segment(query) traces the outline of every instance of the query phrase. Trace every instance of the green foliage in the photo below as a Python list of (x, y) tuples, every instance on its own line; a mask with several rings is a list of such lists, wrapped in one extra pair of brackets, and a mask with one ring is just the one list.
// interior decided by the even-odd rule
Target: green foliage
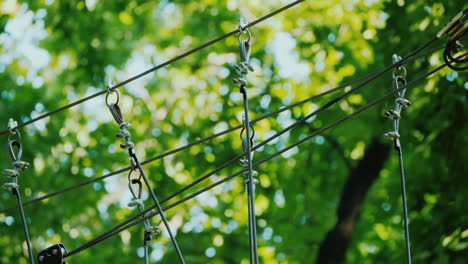
[[(0, 124), (6, 125), (9, 117), (23, 122), (105, 88), (106, 78), (120, 82), (237, 27), (239, 8), (249, 21), (275, 10), (286, 1), (243, 1), (221, 0), (199, 1), (8, 1), (0, 3)], [(437, 31), (457, 13), (468, 6), (460, 1), (337, 1), (307, 1), (250, 29), (253, 36), (252, 59), (255, 72), (249, 75), (250, 108), (253, 119), (389, 65), (393, 52), (403, 56), (433, 38)], [(412, 249), (415, 263), (464, 263), (468, 249), (466, 176), (468, 113), (466, 72), (454, 73), (448, 68), (409, 89), (407, 95), (414, 105), (403, 113), (401, 132), (407, 177)], [(392, 98), (375, 108), (257, 168), (261, 183), (255, 191), (261, 263), (313, 263), (322, 238), (336, 221), (335, 213), (341, 189), (352, 166), (362, 157), (366, 143), (391, 129), (390, 121), (381, 114), (394, 104)], [(242, 100), (231, 80), (237, 76), (231, 67), (239, 61), (237, 37), (233, 36), (119, 89), (124, 116), (132, 125), (132, 137), (141, 160), (147, 159), (241, 123)], [(18, 178), (24, 202), (130, 165), (127, 154), (119, 149), (115, 134), (119, 131), (101, 96), (20, 130), (24, 147), (24, 159), (32, 166)], [(247, 208), (244, 180), (240, 177), (166, 212), (188, 263), (248, 263)], [(130, 198), (127, 188), (127, 175), (123, 173), (25, 208), (35, 252), (61, 241), (70, 251), (135, 214), (126, 205)], [(369, 194), (347, 255), (348, 263), (402, 263), (405, 258), (397, 157), (393, 154)], [(144, 166), (158, 195), (162, 199), (241, 153), (241, 142), (237, 131)], [(296, 128), (256, 153), (254, 160), (259, 161), (392, 90), (391, 73), (387, 74), (318, 116), (311, 122)], [(137, 263), (142, 244), (143, 227), (138, 225), (70, 259), (68, 263)], [(25, 245), (17, 210), (0, 215), (0, 263), (25, 263)], [(333, 94), (255, 124), (256, 142), (261, 141), (330, 100)], [(152, 241), (153, 262), (175, 263), (176, 255), (168, 237), (162, 235)], [(407, 65), (408, 79), (412, 79), (441, 64), (440, 52)], [(3, 190), (0, 194), (0, 209), (16, 205), (10, 192)], [(211, 178), (218, 179), (240, 170), (236, 163)], [(169, 201), (175, 201), (213, 182), (209, 180)], [(12, 167), (7, 152), (2, 152), (1, 168)], [(206, 254), (208, 247), (216, 250), (210, 259)], [(151, 223), (161, 224), (157, 216)]]

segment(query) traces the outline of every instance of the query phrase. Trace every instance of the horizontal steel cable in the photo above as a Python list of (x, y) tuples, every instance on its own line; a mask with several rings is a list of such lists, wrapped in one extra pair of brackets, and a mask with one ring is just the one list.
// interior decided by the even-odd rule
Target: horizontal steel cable
[[(447, 64), (443, 64), (419, 77), (403, 86), (390, 92), (348, 115), (319, 130), (289, 146), (264, 159), (253, 164), (253, 166), (257, 166), (266, 162), (301, 144), (350, 119), (378, 104), (396, 93), (409, 87), (423, 80), (447, 66)], [(104, 233), (76, 249), (69, 252), (66, 257), (76, 254), (101, 242), (131, 227), (140, 223), (145, 220), (160, 214), (157, 212), (147, 214), (156, 207), (152, 206), (141, 213), (130, 218), (124, 222), (113, 228), (109, 231)], [(207, 191), (247, 171), (243, 169), (208, 186), (182, 199), (171, 204), (163, 209), (163, 211), (170, 209)], [(167, 202), (174, 194), (163, 200), (161, 203)]]
[[(202, 45), (177, 56), (167, 61), (130, 78), (111, 87), (110, 90), (112, 91), (148, 74), (156, 71), (188, 56), (205, 48), (210, 46), (235, 34), (241, 31), (237, 29), (210, 41)], [(29, 125), (47, 117), (51, 116), (70, 108), (83, 103), (94, 98), (107, 93), (109, 90), (103, 90), (94, 94), (81, 99), (62, 107), (52, 111), (39, 116), (23, 123), (13, 128), (13, 130), (19, 129)], [(288, 9), (293, 7), (298, 4), (306, 0), (297, 0), (287, 5), (264, 16), (259, 18), (252, 22), (246, 25), (245, 28), (251, 27), (271, 17)], [(5, 135), (9, 133), (8, 129), (0, 132), (0, 135)]]
[[(371, 81), (375, 79), (391, 69), (414, 61), (422, 57), (424, 57), (444, 48), (445, 45), (433, 49), (420, 55), (410, 58), (403, 62), (396, 63), (384, 69), (349, 82), (314, 96), (308, 98), (301, 101), (285, 107), (256, 119), (255, 119), (250, 123), (255, 123), (290, 109), (320, 98), (324, 96), (342, 89), (349, 86), (366, 80)], [(131, 169), (131, 167), (125, 167), (118, 170), (88, 181), (51, 193), (23, 203), (23, 206), (29, 205), (67, 192), (90, 184), (127, 171)], [(184, 150), (196, 145), (203, 143), (212, 139), (226, 134), (243, 127), (239, 124), (238, 126), (228, 129), (208, 137), (196, 141), (181, 147), (171, 150), (142, 162), (142, 165), (144, 165)], [(0, 213), (3, 213), (14, 210), (17, 206), (12, 207), (1, 210)], [(273, 135), (270, 141), (280, 135), (285, 133), (285, 132), (290, 129), (286, 128), (278, 135)], [(301, 123), (313, 116), (308, 116), (297, 122)], [(238, 159), (229, 161), (230, 163), (221, 168), (225, 168), (237, 160)], [(337, 98), (331, 100), (336, 103)], [(365, 85), (360, 85), (357, 89), (358, 89)], [(330, 100), (328, 107), (332, 105)], [(339, 97), (342, 99), (343, 95)]]

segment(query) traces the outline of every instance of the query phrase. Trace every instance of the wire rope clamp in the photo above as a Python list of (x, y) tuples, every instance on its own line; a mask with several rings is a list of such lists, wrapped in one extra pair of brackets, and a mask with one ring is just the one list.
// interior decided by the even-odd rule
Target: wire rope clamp
[[(259, 182), (258, 177), (257, 179), (258, 173), (257, 171), (252, 171), (252, 176), (253, 184), (258, 184)], [(245, 172), (244, 175), (246, 177), (245, 182), (245, 184), (248, 184), (249, 182), (248, 176), (248, 172)]]
[(404, 98), (400, 97), (396, 99), (395, 102), (399, 104), (404, 108), (407, 108), (413, 104), (408, 100)]
[(236, 78), (234, 79), (233, 80), (234, 84), (238, 86), (247, 86), (247, 81), (243, 78)]
[(134, 147), (134, 143), (130, 141), (127, 141), (127, 142), (120, 144), (120, 147), (123, 149), (127, 149), (132, 148)]
[(11, 183), (7, 183), (3, 184), (3, 186), (2, 187), (7, 190), (12, 190), (20, 188), (18, 187), (20, 186), (16, 183), (12, 182)]
[(6, 169), (3, 171), (3, 175), (6, 177), (11, 178), (18, 177), (19, 175), (18, 171), (10, 169)]
[(384, 136), (385, 137), (391, 140), (394, 140), (400, 138), (400, 136), (398, 132), (387, 132), (389, 133), (385, 133)]
[(390, 109), (392, 110), (390, 110), (386, 112), (385, 111), (385, 116), (386, 116), (391, 119), (394, 120), (396, 120), (400, 118), (400, 114), (396, 112), (397, 111)]
[(24, 171), (25, 170), (31, 165), (27, 162), (21, 161), (15, 161), (13, 164), (14, 167)]
[(133, 198), (132, 201), (127, 204), (128, 207), (135, 207), (140, 206), (144, 203), (143, 202), (141, 199), (137, 199)]
[(66, 248), (65, 247), (62, 243), (59, 243), (52, 246), (41, 251), (38, 256), (38, 260), (39, 264), (68, 264), (63, 260), (64, 256), (67, 252)]
[(150, 210), (143, 215), (143, 218), (155, 216), (153, 215), (156, 215), (156, 211), (153, 209)]
[(157, 235), (161, 234), (161, 232), (158, 226), (150, 226), (147, 228), (145, 228), (145, 232), (147, 232), (151, 234), (152, 235)]

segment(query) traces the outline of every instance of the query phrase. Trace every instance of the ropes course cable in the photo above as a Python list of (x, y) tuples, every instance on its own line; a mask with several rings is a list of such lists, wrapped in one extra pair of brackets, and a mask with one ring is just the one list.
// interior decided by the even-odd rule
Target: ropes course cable
[[(3, 188), (12, 192), (13, 196), (15, 196), (20, 213), (21, 223), (22, 221), (23, 232), (25, 237), (30, 264), (34, 264), (34, 261), (32, 251), (31, 240), (29, 234), (27, 222), (22, 203), (21, 196), (19, 190), (18, 178), (20, 175), (20, 171), (24, 171), (29, 167), (29, 163), (21, 161), (22, 155), (22, 151), (21, 136), (20, 132), (14, 129), (16, 123), (13, 119), (9, 119), (8, 126), (9, 135), (8, 138), (8, 151), (13, 163), (12, 162), (13, 169), (5, 169), (2, 174), (6, 177), (11, 179), (11, 182), (3, 184)], [(16, 139), (11, 139), (12, 136), (17, 137)]]
[[(133, 169), (137, 169), (140, 174), (140, 178), (142, 178), (156, 207), (160, 212), (162, 209), (158, 199), (154, 191), (144, 170), (143, 169), (134, 149), (134, 144), (131, 140), (131, 135), (128, 129), (131, 125), (125, 121), (120, 108), (118, 104), (119, 100), (118, 101), (119, 96), (118, 91), (111, 91), (108, 85), (108, 94), (106, 97), (106, 103), (112, 115), (119, 126), (120, 132), (116, 136), (126, 142), (119, 145), (123, 149), (127, 149), (130, 157), (130, 161)], [(184, 258), (176, 239), (171, 230), (171, 228), (166, 218), (165, 214), (161, 213), (160, 216), (164, 224), (181, 263), (185, 264)], [(108, 95), (114, 93), (117, 95), (117, 101), (113, 103), (108, 103)], [(146, 236), (149, 235), (149, 239), (151, 236), (151, 232), (148, 228), (145, 232), (145, 245), (148, 243)], [(139, 209), (142, 211), (143, 209), (140, 205)], [(130, 190), (133, 192), (131, 187)]]
[[(127, 84), (148, 74), (156, 71), (162, 68), (180, 60), (192, 54), (212, 45), (240, 32), (240, 30), (236, 29), (226, 34), (216, 38), (202, 45), (190, 50), (171, 59), (154, 67), (143, 72), (130, 78), (111, 87), (110, 86), (110, 90), (113, 91)], [(18, 125), (14, 127), (15, 130), (22, 128), (45, 118), (51, 116), (78, 105), (83, 103), (96, 97), (103, 95), (107, 93), (107, 91), (101, 91), (81, 99), (62, 107), (52, 111), (44, 114)], [(306, 0), (297, 0), (283, 7), (257, 19), (250, 23), (245, 25), (245, 29), (251, 27), (269, 18), (293, 7)], [(0, 131), (0, 135), (5, 135), (9, 133), (9, 130)]]
[[(388, 111), (384, 114), (392, 120), (393, 131), (387, 133), (383, 136), (393, 140), (393, 144), (399, 158), (400, 177), (403, 212), (406, 252), (407, 263), (411, 264), (410, 236), (409, 233), (409, 222), (407, 206), (407, 200), (405, 180), (403, 161), (399, 131), (399, 123), (401, 116), (401, 111), (411, 105), (411, 102), (404, 98), (406, 88), (396, 93), (397, 97), (395, 104), (395, 108)], [(401, 86), (406, 84), (406, 80), (407, 72), (405, 66), (401, 66), (393, 70), (392, 82), (394, 89), (398, 90)], [(393, 56), (393, 61), (396, 62), (402, 58), (395, 54)]]
[[(380, 71), (351, 82), (352, 84), (359, 83), (356, 87), (350, 89), (294, 123), (257, 145), (253, 146), (250, 130), (251, 124), (311, 100), (310, 98), (273, 112), (251, 122), (249, 116), (248, 101), (245, 77), (247, 70), (242, 71), (239, 85), (243, 98), (245, 120), (244, 125), (232, 128), (174, 150), (169, 151), (147, 161), (140, 163), (133, 148), (133, 144), (129, 139), (129, 134), (124, 134), (128, 124), (124, 122), (119, 109), (115, 112), (110, 109), (119, 125), (126, 142), (122, 148), (127, 149), (133, 166), (118, 170), (120, 172), (137, 169), (146, 186), (155, 205), (145, 210), (139, 206), (140, 213), (74, 250), (69, 252), (64, 251), (63, 258), (71, 256), (89, 248), (139, 223), (147, 221), (151, 217), (159, 215), (164, 223), (181, 263), (185, 263), (183, 256), (166, 218), (164, 212), (239, 175), (243, 174), (247, 176), (247, 181), (250, 257), (251, 263), (258, 264), (258, 258), (254, 202), (254, 179), (252, 167), (262, 164), (324, 132), (356, 116), (396, 93), (402, 98), (406, 88), (426, 78), (447, 66), (456, 70), (464, 70), (468, 67), (457, 67), (451, 63), (468, 63), (468, 53), (453, 57), (460, 50), (457, 41), (466, 29), (466, 24), (461, 22), (461, 16), (452, 21), (432, 39), (412, 52), (404, 58), (397, 61)], [(232, 159), (211, 172), (164, 199), (162, 203), (166, 202), (218, 172), (241, 158), (246, 156), (247, 164), (246, 168), (195, 192), (163, 208), (157, 198), (143, 169), (142, 165), (172, 154), (208, 140), (228, 133), (242, 127), (246, 131), (246, 135), (243, 154)], [(392, 69), (401, 69), (403, 65), (416, 59), (416, 55), (439, 39), (444, 33), (449, 35), (449, 43), (445, 46), (444, 55), (445, 64), (438, 67), (408, 83), (404, 82), (401, 87), (396, 85), (395, 90), (375, 100), (361, 108), (262, 160), (252, 165), (252, 157), (253, 151), (259, 148), (321, 112), (336, 104), (341, 100)], [(116, 91), (116, 89), (159, 69), (166, 66), (237, 33), (241, 34), (247, 32), (249, 27), (292, 7), (305, 0), (296, 1), (239, 28), (165, 62), (107, 89), (108, 94)], [(27, 202), (22, 204), (15, 176), (13, 183), (8, 183), (7, 188), (12, 190), (17, 199), (27, 243), (30, 264), (34, 264), (31, 245), (24, 213), (23, 205), (29, 204), (69, 191), (110, 176), (118, 174), (118, 172), (113, 172), (99, 178), (64, 189)], [(406, 200), (406, 191), (404, 175), (403, 156), (398, 138), (397, 136), (394, 140), (399, 159), (405, 227), (405, 234), (408, 263), (411, 263), (411, 257), (409, 243), (408, 218)], [(106, 93), (106, 91), (102, 91), (25, 122), (19, 125), (9, 126), (9, 130), (1, 131), (0, 135), (6, 134), (77, 105)], [(144, 261), (148, 263), (148, 249), (151, 233), (145, 229), (144, 248)], [(317, 98), (346, 87), (348, 85), (342, 85), (311, 98)], [(21, 166), (17, 164), (22, 154), (18, 154), (18, 160), (13, 156), (16, 173)], [(241, 53), (242, 63), (248, 65), (248, 56)], [(394, 133), (398, 134), (398, 122), (394, 123)], [(1, 213), (17, 208), (13, 207), (0, 212)], [(401, 108), (397, 108), (396, 113), (400, 114)], [(122, 122), (117, 121), (119, 114)], [(150, 212), (156, 208), (157, 212)], [(246, 44), (239, 40), (241, 45)], [(466, 9), (462, 14), (468, 13)], [(404, 104), (400, 103), (400, 107)], [(19, 148), (21, 152), (21, 144)]]
[[(382, 70), (380, 70), (336, 87), (293, 104), (284, 107), (253, 120), (250, 122), (253, 124), (293, 108), (315, 100), (332, 93), (343, 89), (351, 85), (368, 80), (372, 81), (382, 75)], [(130, 166), (118, 170), (76, 185), (51, 193), (42, 196), (23, 203), (23, 206), (25, 206), (36, 203), (49, 198), (65, 193), (84, 186), (94, 183), (130, 170)], [(205, 142), (232, 132), (243, 127), (243, 125), (239, 125), (234, 127), (196, 141), (178, 148), (171, 150), (149, 159), (140, 163), (143, 165), (148, 164), (155, 161), (174, 154)], [(400, 65), (404, 65), (418, 59), (432, 54), (446, 47), (446, 45), (443, 45), (430, 50), (420, 55), (409, 58), (404, 62), (399, 62), (398, 64), (394, 64), (388, 67), (394, 68)], [(0, 213), (5, 213), (14, 210), (18, 206), (14, 206), (1, 210)], [(229, 165), (237, 161), (239, 159), (234, 159)], [(468, 39), (466, 37), (461, 39)], [(274, 135), (272, 139), (276, 138)]]
[[(352, 113), (344, 117), (317, 131), (297, 142), (283, 149), (264, 159), (253, 164), (254, 167), (264, 163), (305, 142), (316, 136), (321, 134), (356, 116), (383, 101), (396, 93), (416, 84), (417, 83), (423, 80), (447, 66), (447, 63), (440, 66), (420, 76), (414, 80), (401, 87), (390, 92), (366, 105)], [(76, 254), (97, 244), (131, 227), (140, 223), (146, 219), (153, 217), (155, 215), (159, 214), (159, 212), (155, 212), (140, 219), (138, 218), (143, 216), (155, 207), (149, 207), (145, 212), (130, 218), (129, 219), (113, 228), (67, 254), (66, 257)], [(171, 204), (163, 209), (163, 212), (193, 198), (239, 175), (241, 175), (247, 171), (247, 169), (243, 169), (208, 186), (186, 197)], [(162, 204), (168, 201), (171, 197), (175, 197), (172, 195), (161, 201)]]
[[(251, 35), (250, 31), (244, 27), (242, 16), (239, 22), (240, 32), (238, 38), (240, 49), (241, 62), (234, 67), (240, 77), (233, 80), (236, 85), (239, 86), (240, 93), (242, 94), (244, 111), (243, 116), (243, 126), (241, 133), (242, 146), (246, 159), (241, 161), (243, 166), (247, 167), (246, 178), (245, 183), (246, 181), (248, 204), (248, 220), (250, 255), (250, 263), (255, 264), (259, 263), (258, 258), (257, 240), (256, 223), (254, 197), (254, 179), (252, 165), (253, 151), (252, 153), (253, 139), (253, 128), (251, 127), (248, 103), (247, 81), (246, 77), (249, 71), (253, 71), (253, 69), (249, 62), (251, 45), (250, 43)], [(247, 35), (246, 39), (241, 39), (241, 35)], [(246, 137), (242, 137), (244, 130), (246, 133)]]

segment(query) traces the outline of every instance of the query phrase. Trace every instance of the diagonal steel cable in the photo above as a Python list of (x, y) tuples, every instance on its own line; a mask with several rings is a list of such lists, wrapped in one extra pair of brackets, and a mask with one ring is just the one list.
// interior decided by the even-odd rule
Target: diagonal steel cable
[[(239, 28), (228, 33), (214, 39), (202, 45), (190, 50), (156, 66), (141, 73), (115, 85), (110, 88), (111, 92), (112, 91), (125, 85), (150, 73), (154, 72), (160, 69), (184, 58), (192, 54), (212, 45), (225, 39), (239, 32)], [(102, 95), (107, 93), (107, 90), (103, 90), (101, 91), (86, 97), (78, 100), (65, 106), (44, 114), (25, 122), (13, 128), (14, 130), (22, 128), (45, 118), (56, 114), (65, 110), (73, 107), (83, 103), (94, 98)], [(297, 5), (298, 4), (306, 0), (297, 0), (285, 6), (257, 19), (254, 21), (246, 25), (245, 28), (251, 27), (271, 17)], [(0, 135), (4, 135), (9, 133), (9, 129), (2, 131), (1, 130)]]
[[(251, 123), (255, 123), (288, 110), (306, 103), (320, 98), (324, 96), (340, 90), (352, 85), (366, 80), (371, 81), (377, 78), (389, 70), (414, 61), (422, 57), (428, 56), (446, 47), (444, 45), (427, 51), (423, 54), (409, 58), (405, 61), (391, 65), (389, 69), (384, 69), (365, 76), (336, 87), (314, 96), (305, 99), (301, 101), (287, 106), (258, 118), (251, 121)], [(73, 186), (39, 197), (23, 203), (24, 206), (36, 203), (41, 201), (67, 192), (79, 188), (105, 179), (109, 177), (117, 175), (123, 172), (129, 171), (132, 167), (125, 167), (118, 170)], [(171, 150), (142, 162), (141, 164), (144, 165), (182, 151), (194, 146), (224, 135), (238, 129), (242, 128), (242, 124), (237, 126), (207, 137), (181, 147)], [(0, 211), (0, 213), (5, 213), (13, 210), (17, 208), (17, 206), (13, 206)], [(223, 167), (227, 167), (231, 163)]]
[[(266, 162), (301, 144), (311, 139), (312, 138), (321, 134), (356, 116), (381, 102), (398, 92), (412, 86), (444, 68), (448, 64), (442, 64), (442, 65), (424, 74), (403, 86), (390, 92), (366, 105), (352, 113), (340, 119), (300, 140), (264, 159), (253, 164), (253, 166), (257, 166)], [(159, 214), (159, 212), (148, 214), (154, 207), (154, 206), (145, 210), (144, 212), (132, 217), (127, 220), (76, 249), (69, 252), (65, 257), (69, 257), (93, 246), (133, 226), (138, 224), (147, 219)], [(246, 172), (247, 170), (243, 169), (208, 186), (186, 197), (171, 204), (162, 210), (165, 211), (183, 203), (221, 184), (226, 182), (231, 179)], [(167, 202), (170, 198), (176, 195), (172, 195), (162, 201), (161, 203)], [(142, 216), (144, 218), (137, 219)]]

